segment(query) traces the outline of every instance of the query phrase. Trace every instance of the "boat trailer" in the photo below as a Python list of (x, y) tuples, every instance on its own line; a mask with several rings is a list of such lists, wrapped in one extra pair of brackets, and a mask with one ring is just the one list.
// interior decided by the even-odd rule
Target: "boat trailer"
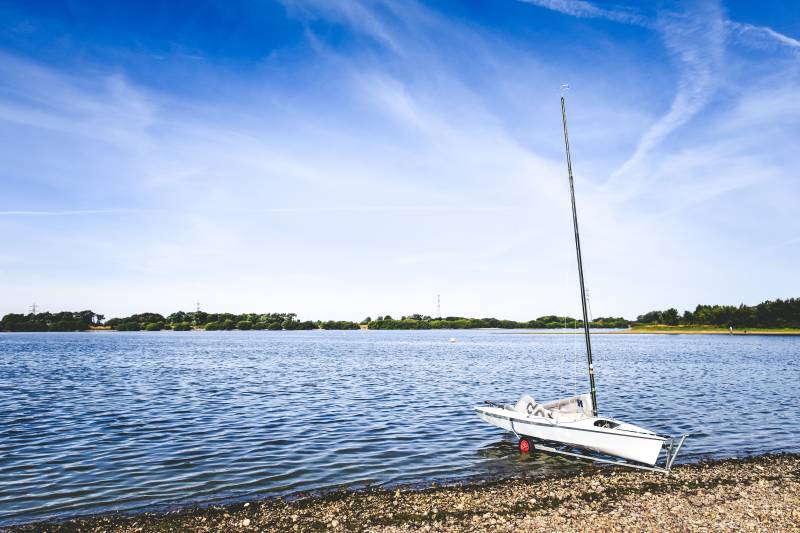
[(685, 440), (690, 434), (685, 434), (678, 437), (669, 437), (662, 447), (665, 452), (662, 465), (656, 464), (652, 466), (622, 459), (610, 459), (585, 450), (560, 443), (552, 443), (544, 441), (538, 441), (529, 437), (516, 436), (535, 442), (532, 444), (533, 450), (540, 450), (545, 452), (567, 456), (590, 461), (655, 472), (666, 474), (670, 473), (673, 464)]

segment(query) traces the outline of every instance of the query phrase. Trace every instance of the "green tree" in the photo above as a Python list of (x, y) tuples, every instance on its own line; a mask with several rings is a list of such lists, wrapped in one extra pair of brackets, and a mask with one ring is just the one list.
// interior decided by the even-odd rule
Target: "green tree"
[(190, 319), (189, 314), (183, 311), (178, 311), (173, 313), (172, 313), (166, 317), (166, 322), (170, 324), (174, 324), (190, 322), (191, 318)]
[(659, 324), (662, 323), (662, 313), (659, 311), (653, 311), (640, 315), (639, 315), (636, 320), (639, 323)]
[(671, 308), (661, 312), (661, 319), (663, 324), (671, 326), (677, 325), (679, 321), (679, 314), (676, 308)]

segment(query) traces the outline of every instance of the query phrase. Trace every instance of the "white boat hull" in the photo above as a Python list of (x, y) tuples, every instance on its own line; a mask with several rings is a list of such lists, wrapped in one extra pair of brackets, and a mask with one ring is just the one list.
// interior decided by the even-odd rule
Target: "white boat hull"
[(640, 427), (606, 418), (587, 416), (574, 421), (562, 421), (541, 416), (533, 416), (503, 407), (477, 406), (475, 410), (481, 419), (499, 428), (538, 440), (555, 442), (577, 447), (653, 466), (658, 460), (662, 446), (667, 439)]

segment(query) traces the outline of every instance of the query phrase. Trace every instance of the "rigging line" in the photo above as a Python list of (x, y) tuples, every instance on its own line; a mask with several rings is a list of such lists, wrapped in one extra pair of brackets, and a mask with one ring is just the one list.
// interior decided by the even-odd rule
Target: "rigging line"
[(593, 322), (593, 317), (590, 299), (591, 301), (591, 292), (588, 288), (586, 291), (586, 301), (588, 310), (588, 314), (590, 327), (591, 327), (591, 322)]
[[(559, 394), (563, 394), (567, 391), (564, 387), (564, 376), (565, 368), (564, 370), (565, 365), (558, 365), (561, 367), (559, 370), (560, 379)], [(563, 334), (567, 335), (567, 322), (565, 316), (564, 323), (564, 327)], [(564, 340), (566, 341), (566, 337)], [(566, 343), (561, 343), (564, 344)]]
[[(564, 383), (565, 382), (566, 366), (568, 362), (569, 346), (567, 323), (567, 317), (565, 312), (564, 320), (564, 324), (562, 332), (562, 341), (559, 342), (559, 349), (562, 353), (561, 360), (559, 366), (559, 374), (560, 378), (559, 383), (559, 394), (566, 394), (567, 390)], [(568, 269), (565, 264), (563, 268), (560, 269), (562, 273), (562, 293), (567, 295), (567, 290), (569, 286), (569, 278)]]
[(573, 387), (574, 395), (577, 396), (578, 394), (577, 382), (578, 368), (578, 359), (577, 336), (577, 320), (575, 320), (572, 337), (573, 337)]
[[(586, 300), (588, 311), (588, 318), (589, 328), (591, 328), (591, 324), (593, 321), (593, 315), (590, 300), (591, 302), (591, 297), (590, 290), (587, 290)], [(594, 351), (595, 355), (597, 353), (596, 346)]]

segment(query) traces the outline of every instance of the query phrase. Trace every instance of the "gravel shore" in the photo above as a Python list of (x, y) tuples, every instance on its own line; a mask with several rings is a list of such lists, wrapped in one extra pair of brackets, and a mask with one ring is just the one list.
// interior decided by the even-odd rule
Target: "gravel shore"
[(677, 466), (669, 476), (638, 471), (588, 467), (579, 473), (547, 478), (523, 478), (414, 490), (382, 490), (348, 491), (292, 500), (269, 499), (225, 506), (186, 509), (168, 513), (121, 514), (103, 515), (60, 522), (27, 524), (6, 529), (12, 532), (46, 531), (53, 532), (89, 531), (96, 532), (327, 531), (403, 532), (412, 531), (446, 532), (455, 531), (517, 532), (526, 531), (800, 531), (800, 455), (769, 455), (753, 458), (728, 460)]

